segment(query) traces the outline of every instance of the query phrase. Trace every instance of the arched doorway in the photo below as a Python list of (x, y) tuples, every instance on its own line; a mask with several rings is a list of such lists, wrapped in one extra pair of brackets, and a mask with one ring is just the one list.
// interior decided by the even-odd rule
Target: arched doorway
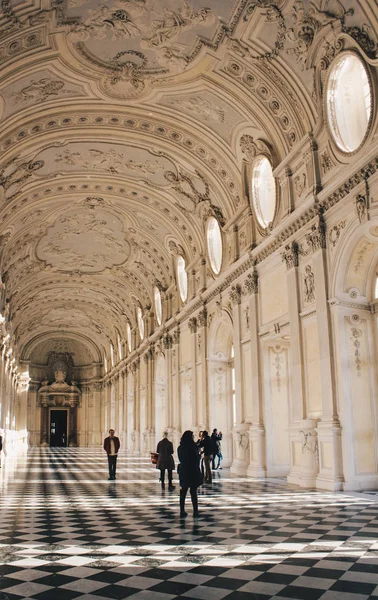
[(209, 333), (209, 424), (210, 430), (216, 428), (223, 433), (222, 447), (223, 467), (231, 467), (233, 456), (232, 431), (235, 422), (235, 385), (233, 339), (233, 331), (231, 319), (227, 313), (223, 313), (215, 318), (211, 325)]

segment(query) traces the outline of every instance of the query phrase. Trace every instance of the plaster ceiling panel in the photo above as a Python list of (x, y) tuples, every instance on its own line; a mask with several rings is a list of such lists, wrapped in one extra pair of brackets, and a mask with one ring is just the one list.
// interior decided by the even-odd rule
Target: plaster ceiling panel
[(59, 217), (53, 226), (49, 228), (47, 234), (39, 241), (36, 253), (38, 258), (60, 271), (75, 271), (79, 270), (93, 273), (102, 271), (115, 265), (123, 264), (128, 258), (130, 251), (129, 244), (125, 238), (120, 218), (110, 211), (100, 209), (95, 212), (75, 209), (67, 212)]
[(84, 96), (85, 93), (82, 87), (73, 83), (65, 81), (61, 76), (58, 76), (49, 70), (45, 69), (21, 78), (3, 88), (0, 93), (3, 99), (4, 107), (2, 118), (3, 120), (23, 109), (57, 99), (63, 99)]
[(230, 142), (233, 129), (238, 125), (244, 121), (244, 117), (229, 104), (210, 92), (205, 91), (197, 93), (190, 93), (179, 95), (164, 96), (159, 103), (163, 106), (174, 109), (185, 114), (206, 125), (213, 130), (228, 142)]
[(28, 330), (33, 330), (38, 326), (63, 329), (67, 330), (88, 329), (91, 325), (91, 318), (81, 310), (70, 307), (72, 306), (67, 305), (47, 311), (35, 318), (30, 320)]
[(38, 171), (38, 175), (43, 176), (60, 173), (88, 172), (86, 173), (99, 172), (122, 176), (145, 181), (155, 185), (169, 185), (164, 175), (168, 171), (176, 171), (174, 163), (169, 159), (151, 151), (135, 146), (101, 142), (71, 142), (64, 146), (50, 147), (38, 154), (38, 162), (43, 162), (43, 166)]
[(199, 50), (195, 47), (200, 37), (217, 45), (222, 37), (222, 22), (231, 22), (234, 11), (234, 2), (226, 0), (163, 0), (158, 3), (154, 0), (110, 0), (103, 2), (92, 0), (69, 0), (64, 4), (60, 4), (59, 21), (68, 25), (70, 29), (69, 39), (90, 62), (114, 68), (118, 64), (136, 64), (136, 71), (141, 71), (156, 75), (183, 71)]

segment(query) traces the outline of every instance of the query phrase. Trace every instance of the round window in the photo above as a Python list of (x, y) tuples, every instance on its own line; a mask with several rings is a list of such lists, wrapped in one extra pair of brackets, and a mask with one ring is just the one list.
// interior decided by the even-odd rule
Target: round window
[(130, 323), (127, 323), (127, 340), (128, 346), (130, 353), (132, 350), (132, 335)]
[(137, 316), (138, 326), (141, 340), (142, 339), (144, 339), (144, 324), (142, 310), (140, 306), (138, 306), (137, 309)]
[(157, 322), (158, 322), (158, 325), (161, 325), (162, 319), (162, 302), (160, 290), (155, 285), (154, 292), (155, 310)]
[(258, 156), (254, 163), (252, 170), (252, 199), (256, 217), (261, 227), (266, 228), (273, 220), (276, 208), (276, 189), (272, 166), (268, 158), (264, 156)]
[(185, 259), (181, 256), (177, 256), (177, 274), (179, 290), (180, 295), (182, 302), (185, 302), (187, 298), (188, 286), (187, 274), (185, 267)]
[(221, 270), (222, 260), (222, 241), (221, 230), (218, 221), (214, 217), (210, 217), (207, 224), (207, 242), (208, 254), (212, 270), (217, 276)]
[(364, 140), (369, 124), (371, 113), (371, 106), (372, 94), (368, 74), (362, 61), (355, 53), (344, 53), (338, 57), (331, 68), (328, 79), (326, 93), (326, 107), (328, 122), (334, 141), (341, 150), (348, 153), (356, 151)]

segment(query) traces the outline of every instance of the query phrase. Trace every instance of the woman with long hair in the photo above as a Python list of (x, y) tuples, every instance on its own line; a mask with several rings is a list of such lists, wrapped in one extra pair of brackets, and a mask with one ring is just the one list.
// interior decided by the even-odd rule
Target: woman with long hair
[(202, 485), (203, 479), (199, 466), (199, 456), (197, 446), (194, 440), (192, 431), (187, 430), (182, 435), (178, 449), (178, 456), (180, 463), (178, 471), (180, 484), (180, 517), (186, 517), (185, 506), (185, 499), (189, 488), (193, 507), (193, 517), (199, 517), (198, 506), (197, 488)]

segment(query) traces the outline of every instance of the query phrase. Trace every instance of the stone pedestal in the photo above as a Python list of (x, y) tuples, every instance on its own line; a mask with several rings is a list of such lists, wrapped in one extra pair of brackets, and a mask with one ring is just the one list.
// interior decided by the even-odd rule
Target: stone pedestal
[(249, 424), (239, 424), (233, 428), (232, 432), (233, 440), (233, 461), (231, 467), (231, 473), (241, 476), (246, 476), (249, 463)]

